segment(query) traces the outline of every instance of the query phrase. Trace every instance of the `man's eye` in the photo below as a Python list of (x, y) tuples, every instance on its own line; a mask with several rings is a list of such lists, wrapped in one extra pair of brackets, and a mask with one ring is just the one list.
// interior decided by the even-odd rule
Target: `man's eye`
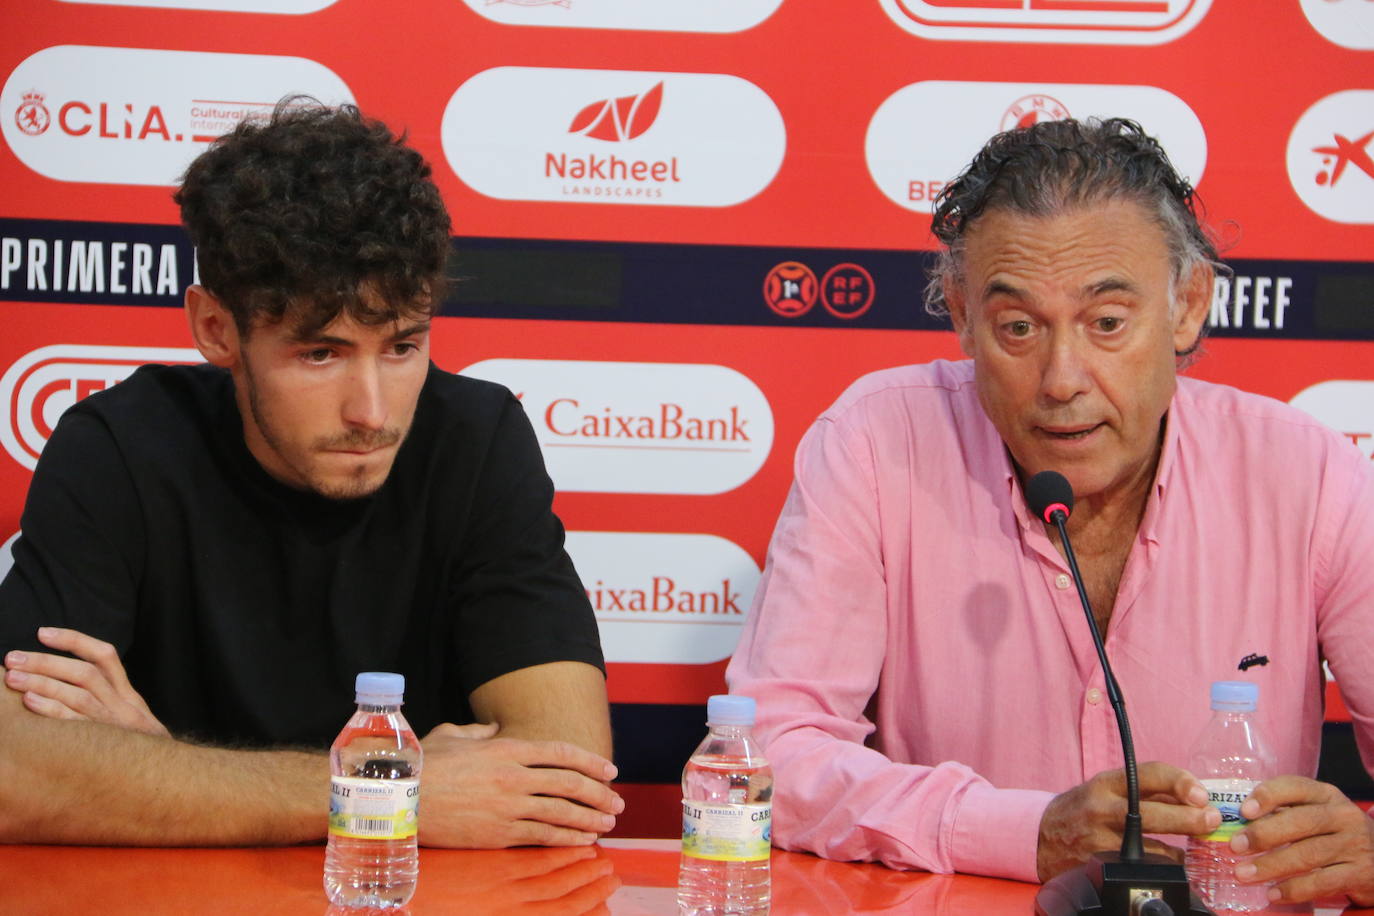
[(332, 351), (326, 348), (318, 348), (302, 353), (301, 357), (304, 361), (312, 363), (321, 363), (327, 361), (332, 355)]
[(1006, 325), (1007, 333), (1013, 337), (1023, 337), (1028, 335), (1031, 331), (1031, 325), (1029, 321), (1021, 320), (1010, 322)]
[(1110, 332), (1118, 330), (1123, 325), (1123, 319), (1115, 316), (1105, 316), (1098, 319), (1097, 322), (1099, 329), (1105, 332)]

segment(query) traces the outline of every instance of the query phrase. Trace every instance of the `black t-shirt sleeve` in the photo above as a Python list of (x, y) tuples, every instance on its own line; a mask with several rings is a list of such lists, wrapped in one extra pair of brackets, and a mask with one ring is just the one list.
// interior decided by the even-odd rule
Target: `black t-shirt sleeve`
[(465, 694), (491, 679), (514, 670), (553, 661), (583, 661), (605, 670), (596, 623), (583, 586), (564, 548), (564, 527), (552, 510), (553, 486), (546, 472), (533, 430), (519, 402), (508, 394), (479, 474), (470, 523), (459, 554), (452, 598), (457, 616), (456, 649)]
[(0, 585), (0, 654), (11, 649), (47, 650), (36, 640), (38, 626), (68, 627), (110, 642), (123, 654), (132, 640), (143, 537), (142, 517), (133, 485), (116, 444), (101, 419), (75, 407), (63, 415), (44, 450), (30, 485), (21, 519), (21, 535), (13, 546), (13, 566)]

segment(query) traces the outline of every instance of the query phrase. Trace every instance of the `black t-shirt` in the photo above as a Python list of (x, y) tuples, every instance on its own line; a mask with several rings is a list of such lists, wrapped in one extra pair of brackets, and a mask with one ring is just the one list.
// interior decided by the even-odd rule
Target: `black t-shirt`
[(32, 479), (10, 572), (0, 585), (0, 649), (42, 649), (35, 635), (39, 625), (71, 627), (115, 644), (133, 685), (172, 733), (250, 745), (328, 745), (353, 709), (353, 677), (362, 670), (398, 671), (406, 675), (406, 717), (421, 734), (441, 721), (471, 722), (467, 694), (493, 677), (531, 665), (571, 659), (604, 667), (591, 606), (563, 546), (564, 530), (551, 509), (553, 490), (524, 410), (505, 388), (430, 368), (409, 434), (383, 487), (366, 499), (338, 502), (282, 485), (266, 473), (247, 450), (229, 373), (209, 366), (150, 366), (71, 407), (58, 423)]

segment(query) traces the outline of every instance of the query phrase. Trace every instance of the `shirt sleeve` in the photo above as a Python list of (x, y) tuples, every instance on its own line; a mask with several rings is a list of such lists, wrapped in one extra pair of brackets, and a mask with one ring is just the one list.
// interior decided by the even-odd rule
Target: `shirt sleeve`
[(605, 670), (597, 626), (583, 586), (564, 547), (565, 530), (552, 508), (554, 487), (546, 471), (534, 432), (519, 402), (508, 394), (477, 480), (471, 521), (458, 552), (452, 596), (457, 616), (457, 652), (464, 695), (495, 677), (522, 668), (555, 661), (582, 661)]
[(1323, 656), (1327, 658), (1351, 717), (1364, 768), (1374, 777), (1374, 669), (1369, 660), (1374, 657), (1374, 545), (1374, 463), (1344, 442), (1328, 457), (1315, 540), (1317, 581), (1316, 586), (1318, 638)]
[(996, 788), (964, 764), (952, 761), (896, 762), (867, 744), (875, 728), (868, 711), (885, 668), (908, 662), (889, 653), (886, 638), (888, 604), (873, 445), (863, 434), (845, 431), (838, 422), (823, 416), (804, 438), (797, 453), (794, 482), (770, 544), (766, 567), (739, 645), (726, 673), (731, 690), (758, 699), (758, 730), (780, 786), (774, 802), (774, 840), (782, 848), (806, 850), (831, 859), (882, 862), (890, 866), (946, 873), (959, 871), (1035, 882), (1039, 824), (1052, 793)]
[(141, 515), (133, 485), (115, 441), (99, 418), (74, 407), (62, 417), (44, 450), (30, 484), (21, 518), (21, 534), (13, 546), (13, 565), (0, 586), (0, 652), (16, 649), (50, 651), (36, 640), (39, 626), (67, 627), (113, 643), (122, 656), (132, 641), (144, 541)]

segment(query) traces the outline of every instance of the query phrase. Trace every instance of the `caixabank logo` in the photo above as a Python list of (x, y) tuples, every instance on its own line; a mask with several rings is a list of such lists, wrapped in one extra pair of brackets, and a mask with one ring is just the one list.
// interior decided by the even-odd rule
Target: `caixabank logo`
[(942, 40), (1148, 45), (1169, 42), (1191, 31), (1206, 14), (1212, 0), (878, 0), (885, 11), (902, 29), (924, 38)]
[(171, 185), (206, 144), (232, 129), (244, 117), (266, 114), (286, 94), (303, 93), (330, 104), (353, 101), (348, 87), (326, 67), (305, 58), (66, 45), (42, 49), (24, 60), (10, 74), (0, 95), (0, 128), (9, 147), (26, 166), (44, 176), (61, 181), (143, 185)]
[(961, 171), (994, 133), (1046, 120), (1114, 116), (1133, 118), (1162, 143), (1176, 167), (1195, 184), (1200, 180), (1206, 163), (1207, 143), (1203, 126), (1189, 106), (1175, 95), (1156, 87), (1133, 85), (1069, 84), (1033, 84), (990, 82), (925, 81), (906, 86), (889, 96), (878, 108), (870, 121), (864, 146), (872, 180), (891, 201), (907, 209), (928, 214), (943, 187)]
[(503, 67), (481, 72), (460, 86), (450, 99), (441, 124), (445, 157), (457, 176), (479, 193), (498, 199), (586, 203), (721, 207), (737, 204), (756, 195), (770, 184), (782, 163), (786, 145), (785, 127), (776, 105), (760, 88), (734, 75)]
[(1374, 380), (1329, 380), (1309, 387), (1291, 399), (1290, 404), (1306, 412), (1325, 425), (1349, 438), (1366, 458), (1374, 459)]
[(59, 344), (42, 347), (20, 357), (0, 377), (0, 442), (13, 459), (25, 468), (33, 469), (61, 414), (76, 402), (125, 378), (141, 365), (149, 363), (198, 363), (204, 361), (197, 350), (184, 348), (104, 346)]
[(1294, 190), (1309, 208), (1330, 221), (1354, 224), (1374, 224), (1374, 90), (1346, 90), (1323, 98), (1309, 108), (1299, 119), (1290, 136), (1287, 148), (1287, 170)]
[(603, 651), (608, 662), (674, 664), (708, 664), (728, 658), (735, 648), (760, 577), (759, 567), (744, 549), (724, 538), (702, 534), (570, 531), (565, 544), (583, 582), (598, 623)]
[(486, 19), (504, 24), (577, 28), (702, 32), (711, 33), (738, 32), (762, 23), (777, 10), (783, 0), (731, 0), (727, 2), (701, 2), (697, 0), (659, 0), (653, 3), (642, 0), (463, 0), (471, 10)]
[(537, 435), (548, 471), (557, 489), (567, 491), (672, 494), (719, 494), (735, 488), (752, 478), (772, 450), (774, 419), (766, 397), (753, 381), (733, 369), (718, 365), (558, 360), (492, 359), (470, 365), (462, 373), (507, 385), (521, 401)]

